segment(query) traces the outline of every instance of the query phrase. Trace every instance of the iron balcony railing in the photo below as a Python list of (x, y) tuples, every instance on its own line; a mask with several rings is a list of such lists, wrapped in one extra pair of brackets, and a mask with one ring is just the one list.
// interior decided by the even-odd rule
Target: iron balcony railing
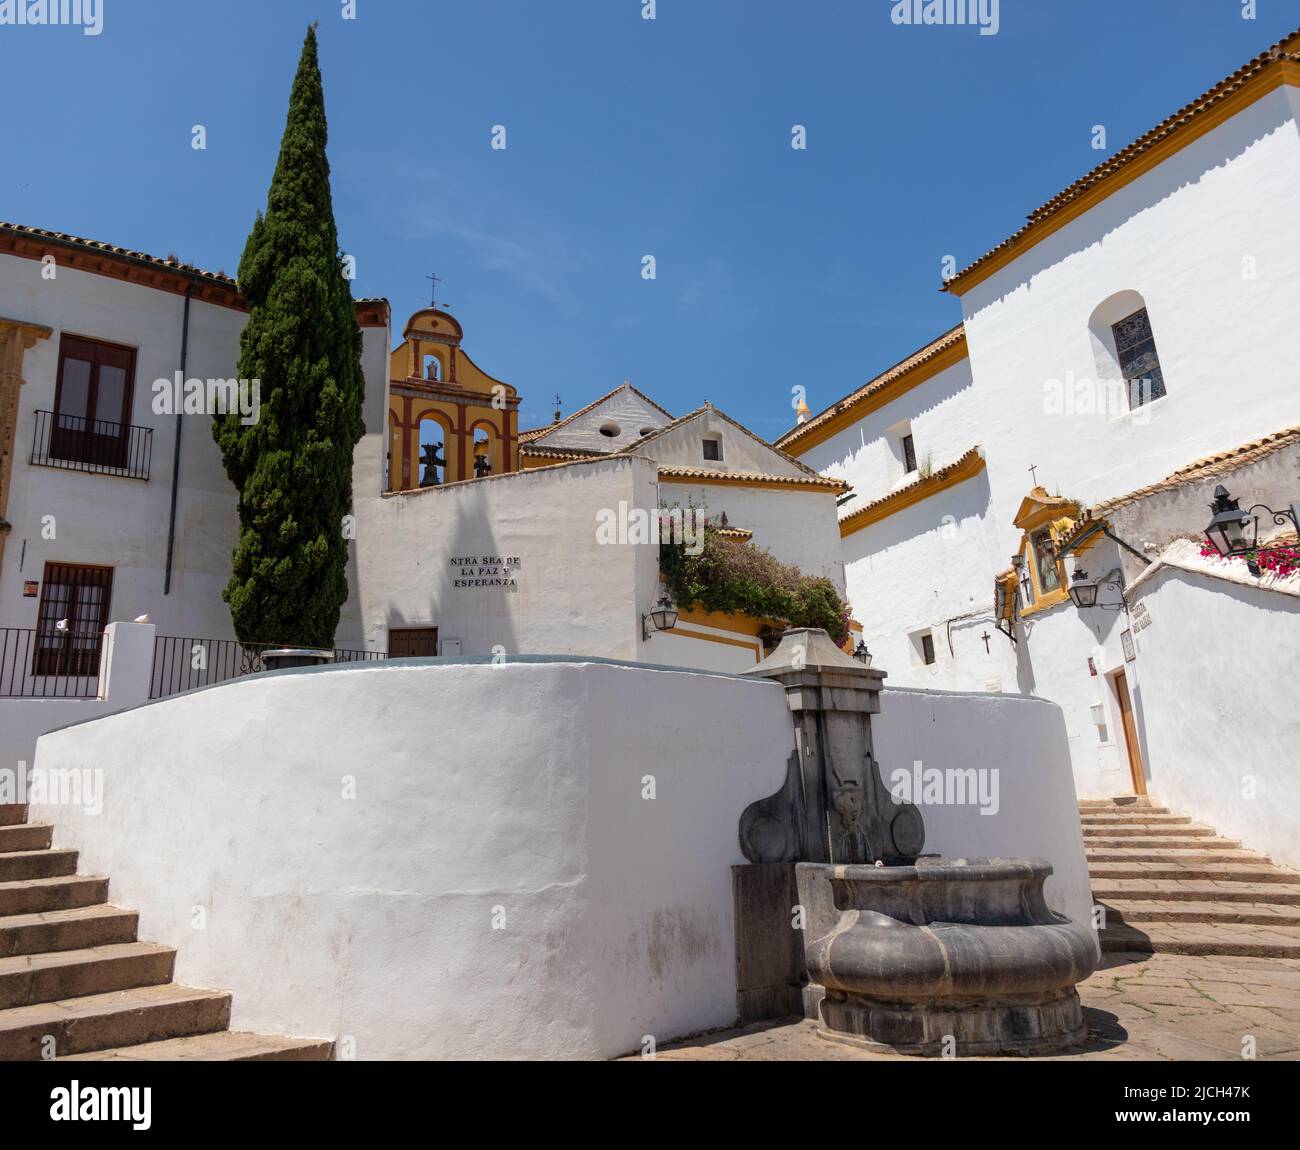
[[(264, 651), (296, 645), (267, 643), (247, 644), (232, 640), (217, 640), (170, 636), (156, 636), (150, 690), (150, 698), (162, 698), (184, 691), (221, 682), (244, 675), (260, 672), (266, 669), (262, 656)], [(382, 660), (388, 658), (385, 652), (335, 648), (333, 654), (335, 663)]]
[(35, 434), (31, 459), (32, 465), (149, 480), (153, 429), (41, 410), (35, 411)]
[(76, 632), (51, 628), (0, 628), (0, 698), (96, 698), (98, 694), (100, 661), (103, 637), (101, 632)]

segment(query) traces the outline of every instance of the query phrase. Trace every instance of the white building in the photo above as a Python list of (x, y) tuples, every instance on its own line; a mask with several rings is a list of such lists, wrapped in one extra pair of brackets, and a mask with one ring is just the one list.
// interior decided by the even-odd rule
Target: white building
[[(359, 446), (354, 484), (358, 537), (357, 601), (366, 647), (396, 652), (406, 635), (427, 638), (439, 654), (507, 658), (520, 655), (588, 655), (715, 670), (742, 671), (762, 658), (764, 620), (682, 608), (672, 631), (655, 631), (645, 621), (661, 594), (658, 546), (648, 538), (638, 540), (630, 522), (664, 507), (702, 508), (711, 520), (726, 518), (728, 530), (810, 575), (828, 578), (842, 594), (844, 585), (835, 503), (845, 486), (790, 458), (708, 404), (677, 419), (626, 383), (551, 426), (521, 433), (520, 470), (415, 490), (384, 493), (363, 478), (377, 474), (379, 444)], [(613, 537), (597, 529), (604, 523), (630, 525)]]
[[(1276, 681), (1260, 685), (1260, 658), (1234, 645), (1226, 621), (1235, 608), (1241, 560), (1199, 560), (1197, 614), (1140, 608), (1134, 583), (1168, 546), (1203, 533), (1216, 483), (1225, 483), (1244, 508), (1258, 501), (1282, 509), (1300, 496), (1300, 396), (1293, 350), (1300, 309), (1300, 32), (1252, 61), (1032, 213), (1026, 226), (945, 283), (961, 304), (962, 324), (779, 439), (776, 445), (854, 488), (840, 511), (848, 592), (869, 647), (894, 684), (1038, 694), (1064, 706), (1079, 794), (1092, 797), (1144, 790), (1149, 777), (1168, 795), (1222, 756), (1215, 725), (1231, 723), (1242, 760), (1268, 757), (1268, 723), (1288, 729), (1295, 746), (1294, 698), (1278, 700)], [(1172, 755), (1154, 741), (1177, 726), (1168, 708), (1188, 706), (1153, 676), (1172, 659), (1142, 659), (1157, 640), (1181, 651), (1175, 633), (1213, 635), (1214, 659), (1197, 667), (1202, 694), (1201, 756)], [(1290, 582), (1265, 575), (1250, 596), (1265, 602), (1270, 632), (1286, 650), (1300, 647), (1300, 620)], [(1077, 609), (1066, 591), (1076, 561), (1099, 587), (1097, 607)], [(1202, 793), (1190, 813), (1224, 817)], [(1181, 771), (1179, 786), (1152, 773)], [(1252, 697), (1264, 713), (1248, 719)]]

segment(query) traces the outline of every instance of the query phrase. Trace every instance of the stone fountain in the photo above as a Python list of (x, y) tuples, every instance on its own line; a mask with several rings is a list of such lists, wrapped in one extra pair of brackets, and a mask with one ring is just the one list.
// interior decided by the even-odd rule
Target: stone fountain
[(992, 858), (948, 859), (924, 855), (924, 819), (915, 804), (898, 801), (884, 786), (872, 749), (870, 715), (878, 712), (883, 674), (845, 655), (821, 628), (787, 630), (775, 651), (748, 673), (783, 684), (794, 723), (796, 744), (782, 789), (745, 809), (739, 822), (742, 853), (754, 864), (792, 864), (798, 907), (802, 909), (803, 1007), (825, 1038), (923, 1055), (1034, 1054), (1064, 1049), (1087, 1036), (1075, 985), (1094, 971), (1097, 950), (1091, 934), (1047, 907), (1042, 886), (1053, 869), (1048, 861)]

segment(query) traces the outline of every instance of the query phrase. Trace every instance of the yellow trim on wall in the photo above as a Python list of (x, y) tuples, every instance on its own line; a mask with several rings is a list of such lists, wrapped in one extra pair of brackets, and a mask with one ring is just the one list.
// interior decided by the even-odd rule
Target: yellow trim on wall
[(893, 400), (945, 370), (969, 358), (964, 332), (953, 344), (917, 366), (880, 385), (877, 389), (867, 391), (840, 412), (804, 435), (790, 441), (787, 453), (797, 458)]
[(1278, 67), (1261, 72), (1209, 110), (1192, 117), (1179, 128), (1115, 171), (1103, 177), (1074, 200), (1031, 228), (1008, 247), (950, 279), (943, 289), (960, 296), (1009, 265), (1028, 251), (1109, 197), (1266, 95), (1284, 85), (1300, 86), (1300, 65), (1284, 59)]
[(700, 632), (686, 631), (680, 631), (675, 628), (671, 631), (666, 633), (688, 638), (701, 640), (744, 648), (754, 653), (756, 663), (761, 661), (762, 655), (761, 645), (755, 646), (756, 640), (750, 642), (718, 636), (708, 635)]
[(758, 635), (765, 626), (779, 627), (783, 625), (775, 621), (761, 620), (747, 615), (705, 611), (692, 608), (678, 611), (678, 621), (698, 626), (705, 626), (720, 630), (725, 630), (754, 637)]
[(880, 521), (980, 473), (986, 466), (985, 457), (973, 450), (951, 467), (943, 469), (928, 478), (918, 480), (866, 508), (845, 517), (839, 524), (842, 538)]

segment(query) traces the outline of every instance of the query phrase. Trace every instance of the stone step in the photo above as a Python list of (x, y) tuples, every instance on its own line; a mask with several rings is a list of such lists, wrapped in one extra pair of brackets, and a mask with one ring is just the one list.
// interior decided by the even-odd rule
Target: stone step
[(1087, 850), (1086, 855), (1087, 862), (1118, 862), (1133, 861), (1199, 864), (1227, 862), (1242, 864), (1272, 865), (1268, 858), (1249, 851), (1231, 850), (1207, 850), (1140, 848), (1099, 848)]
[(1109, 899), (1105, 901), (1108, 923), (1141, 923), (1154, 922), (1179, 923), (1247, 924), (1300, 927), (1300, 907), (1248, 902), (1181, 901)]
[(1158, 813), (1146, 808), (1140, 810), (1126, 813), (1118, 811), (1113, 813), (1095, 814), (1083, 813), (1080, 820), (1084, 827), (1092, 826), (1130, 825), (1136, 822), (1154, 825), (1186, 825), (1192, 822), (1190, 816)]
[(1193, 880), (1101, 879), (1094, 878), (1092, 885), (1093, 900), (1108, 904), (1118, 900), (1159, 900), (1170, 902), (1256, 903), (1277, 906), (1300, 906), (1300, 884), (1197, 881)]
[(66, 875), (49, 878), (11, 882), (0, 882), (0, 917), (82, 907), (105, 902), (107, 898), (109, 879), (103, 876)]
[(138, 942), (126, 942), (83, 949), (19, 955), (0, 959), (0, 1011), (24, 1006), (165, 983), (171, 980), (176, 952), (171, 948)]
[(1128, 825), (1102, 827), (1090, 826), (1082, 828), (1085, 840), (1100, 837), (1217, 837), (1213, 828), (1189, 824), (1169, 825), (1134, 822)]
[(1154, 806), (1149, 796), (1118, 796), (1113, 798), (1103, 799), (1084, 799), (1078, 800), (1077, 804), (1081, 812), (1087, 812), (1099, 810), (1124, 809), (1140, 809), (1164, 811), (1168, 808)]
[(0, 917), (0, 957), (80, 949), (137, 940), (138, 913), (104, 903), (93, 905)]
[[(1147, 849), (1170, 850), (1227, 851), (1243, 850), (1242, 844), (1238, 841), (1214, 837), (1210, 838), (1196, 838), (1156, 837), (1150, 838), (1109, 837), (1084, 839), (1085, 850), (1102, 849)], [(1257, 852), (1249, 851), (1255, 857), (1264, 857)]]
[(210, 1033), (65, 1056), (64, 1061), (331, 1061), (333, 1054), (333, 1042), (326, 1040), (297, 1039), (240, 1032), (220, 1031)]
[(1297, 877), (1293, 872), (1270, 866), (1228, 862), (1198, 863), (1126, 861), (1090, 862), (1089, 871), (1093, 881), (1112, 879), (1145, 879), (1200, 880), (1229, 883), (1234, 882), (1294, 884)]
[(33, 1061), (51, 1057), (141, 1044), (227, 1029), (230, 1020), (231, 994), (167, 983), (159, 985), (54, 1001), (0, 1011), (0, 1061)]
[(1192, 955), (1226, 955), (1280, 958), (1300, 958), (1300, 927), (1282, 926), (1191, 924), (1151, 922), (1140, 927), (1123, 923), (1110, 925), (1098, 934), (1102, 951), (1121, 951), (1143, 953), (1166, 953)]
[(0, 883), (70, 875), (76, 873), (78, 851), (65, 849), (57, 850), (47, 849), (43, 850), (19, 851), (0, 855)]
[(26, 821), (28, 809), (26, 804), (0, 804), (0, 826), (18, 825)]
[(0, 825), (0, 853), (45, 850), (51, 846), (53, 825), (48, 823), (24, 823), (13, 825)]

